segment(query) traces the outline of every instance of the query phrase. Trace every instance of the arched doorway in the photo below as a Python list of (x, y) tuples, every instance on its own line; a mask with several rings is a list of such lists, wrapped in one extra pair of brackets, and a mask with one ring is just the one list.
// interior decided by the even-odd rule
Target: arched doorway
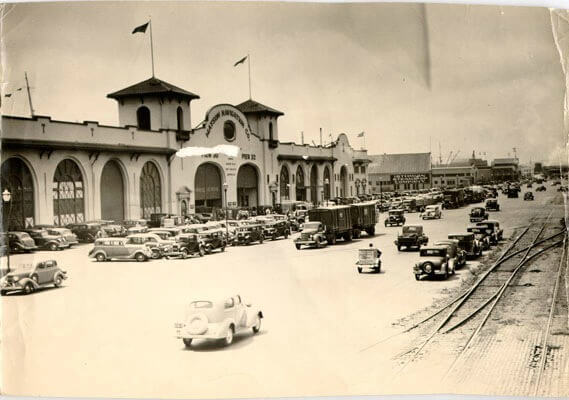
[(256, 169), (251, 165), (247, 164), (241, 166), (238, 171), (237, 178), (237, 187), (238, 205), (242, 207), (254, 207), (258, 206), (258, 178)]
[(105, 165), (102, 172), (100, 185), (101, 201), (101, 215), (102, 219), (106, 220), (121, 221), (125, 219), (125, 205), (124, 192), (125, 188), (123, 176), (118, 162), (114, 160), (110, 160)]
[(316, 205), (318, 202), (318, 173), (317, 166), (313, 165), (311, 169), (310, 176), (310, 198), (312, 203)]
[(304, 176), (304, 172), (300, 164), (297, 168), (296, 175), (296, 200), (299, 201), (306, 201), (306, 190)]
[(62, 226), (72, 223), (80, 223), (85, 221), (84, 186), (82, 174), (77, 163), (70, 159), (65, 159), (59, 163), (56, 169), (53, 180), (54, 224)]
[(348, 197), (348, 171), (346, 166), (342, 166), (340, 172), (340, 197)]
[(155, 164), (151, 162), (146, 162), (143, 167), (140, 179), (140, 191), (141, 213), (143, 219), (150, 219), (150, 215), (156, 213), (161, 213), (161, 181), (159, 171)]
[(1, 169), (1, 182), (0, 193), (7, 189), (11, 194), (11, 199), (8, 205), (2, 207), (2, 220), (4, 231), (9, 230), (20, 230), (34, 225), (34, 186), (31, 172), (27, 165), (19, 158), (11, 158), (2, 163)]
[(195, 203), (196, 207), (213, 207), (222, 208), (222, 184), (221, 175), (218, 167), (212, 163), (204, 163), (199, 166), (196, 172), (195, 181)]
[(324, 192), (324, 199), (329, 201), (330, 197), (330, 186), (331, 182), (330, 177), (330, 170), (328, 166), (326, 166), (324, 170), (323, 178)]
[(280, 176), (280, 191), (281, 203), (283, 199), (285, 200), (289, 200), (290, 198), (290, 191), (289, 193), (290, 185), (290, 180), (289, 171), (286, 165), (283, 165), (281, 169)]

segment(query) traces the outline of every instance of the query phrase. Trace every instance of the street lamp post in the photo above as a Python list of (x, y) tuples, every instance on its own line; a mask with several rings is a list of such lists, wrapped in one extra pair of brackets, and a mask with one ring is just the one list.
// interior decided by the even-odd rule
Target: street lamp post
[(227, 204), (228, 206), (227, 196), (227, 192), (228, 186), (227, 182), (224, 182), (223, 185), (224, 192), (225, 206), (225, 214), (226, 234), (226, 240), (229, 240), (228, 229), (228, 209)]
[(328, 180), (330, 179), (326, 178), (324, 180), (324, 196), (323, 196), (327, 202), (330, 199), (329, 186), (330, 181)]
[[(10, 222), (11, 216), (11, 210), (12, 206), (11, 201), (11, 194), (9, 190), (5, 189), (2, 193), (2, 199), (5, 206), (9, 205), (8, 217), (8, 221), (3, 221), (3, 222), (7, 228), (8, 227)], [(7, 272), (10, 272), (10, 249), (9, 238), (7, 234), (6, 234), (5, 238), (6, 242), (5, 245), (6, 245), (7, 267)], [(9, 229), (6, 230), (9, 231)]]

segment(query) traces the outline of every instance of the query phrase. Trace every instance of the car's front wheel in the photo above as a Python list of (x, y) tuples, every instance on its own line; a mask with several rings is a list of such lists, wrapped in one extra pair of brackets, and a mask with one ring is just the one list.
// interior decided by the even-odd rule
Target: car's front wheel
[(34, 285), (30, 282), (29, 282), (24, 286), (24, 290), (25, 294), (29, 294), (33, 293), (35, 289)]
[(106, 260), (106, 258), (104, 254), (100, 253), (96, 255), (96, 259), (98, 262), (102, 262)]
[(54, 286), (58, 288), (62, 286), (63, 280), (61, 276), (59, 274), (55, 276), (54, 281)]
[(56, 243), (51, 243), (49, 246), (49, 250), (51, 251), (55, 251), (58, 250), (58, 247)]
[(225, 345), (228, 346), (232, 344), (234, 336), (234, 330), (233, 326), (230, 326), (228, 329), (225, 337), (224, 340)]
[(261, 318), (258, 316), (257, 315), (255, 323), (252, 328), (252, 329), (255, 334), (259, 332), (261, 328)]
[(147, 260), (147, 258), (144, 254), (140, 253), (138, 253), (135, 258), (137, 262), (142, 262)]
[(183, 338), (182, 340), (184, 344), (185, 348), (190, 348), (192, 341), (192, 339), (190, 338)]

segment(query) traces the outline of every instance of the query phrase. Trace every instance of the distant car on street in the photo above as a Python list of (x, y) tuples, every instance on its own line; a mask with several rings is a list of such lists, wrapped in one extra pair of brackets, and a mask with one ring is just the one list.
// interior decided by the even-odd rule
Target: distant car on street
[(325, 227), (321, 222), (317, 221), (313, 221), (311, 222), (306, 222), (301, 232), (299, 237), (295, 241), (295, 246), (297, 250), (300, 250), (302, 246), (314, 247), (319, 248), (324, 247), (328, 244), (326, 236)]
[(534, 200), (534, 196), (532, 192), (527, 192), (525, 193), (524, 194), (524, 201), (530, 201)]
[(14, 231), (6, 233), (0, 233), (0, 243), (8, 243), (11, 252), (29, 252), (37, 250), (37, 247), (34, 241), (28, 233), (24, 232)]
[(443, 240), (435, 241), (434, 246), (447, 246), (448, 248), (449, 262), (454, 262), (453, 269), (460, 267), (463, 267), (466, 263), (466, 252), (461, 249), (459, 245), (459, 241), (455, 239), (447, 239)]
[(546, 187), (544, 185), (540, 185), (542, 186), (538, 186), (536, 189), (536, 192), (546, 191)]
[(423, 230), (423, 226), (419, 225), (407, 225), (402, 227), (402, 231), (394, 242), (400, 252), (402, 247), (406, 247), (408, 249), (415, 248), (419, 249), (422, 245), (426, 245), (429, 239)]
[(475, 207), (471, 209), (469, 216), (470, 222), (479, 222), (485, 220), (489, 218), (489, 214), (488, 213), (484, 207)]
[(199, 234), (201, 240), (202, 240), (205, 251), (207, 254), (211, 254), (214, 250), (218, 249), (222, 252), (224, 252), (227, 245), (227, 243), (224, 236), (224, 232), (220, 229), (210, 230), (204, 231)]
[(488, 220), (486, 221), (477, 223), (476, 226), (480, 227), (485, 229), (490, 239), (491, 244), (496, 244), (503, 239), (503, 229), (501, 229), (498, 221), (494, 220)]
[(465, 233), (452, 233), (447, 236), (450, 239), (454, 239), (458, 241), (458, 245), (461, 250), (465, 253), (466, 258), (474, 258), (478, 257), (482, 255), (482, 244), (475, 238), (475, 234), (471, 232), (467, 232)]
[(55, 260), (46, 260), (33, 265), (31, 264), (19, 266), (4, 276), (0, 280), (0, 294), (4, 295), (9, 292), (22, 291), (29, 294), (42, 287), (51, 286), (59, 287), (63, 285), (63, 280), (67, 279), (67, 273), (59, 268)]
[(236, 295), (219, 300), (205, 299), (198, 299), (190, 303), (186, 311), (186, 316), (183, 321), (175, 324), (176, 334), (177, 338), (182, 340), (186, 348), (190, 348), (191, 344), (194, 339), (223, 339), (225, 345), (229, 345), (233, 343), (234, 335), (251, 330), (254, 335), (261, 330), (261, 321), (264, 316), (261, 310), (251, 304), (243, 302), (240, 295)]
[(420, 215), (423, 220), (428, 219), (440, 219), (442, 216), (442, 209), (440, 205), (429, 205), (425, 207), (425, 209)]
[(500, 206), (497, 199), (487, 199), (485, 205), (485, 209), (488, 211), (500, 211)]
[(386, 219), (384, 222), (385, 227), (390, 226), (394, 226), (404, 225), (406, 221), (404, 214), (404, 210), (397, 208), (399, 209), (394, 209), (389, 211)]
[(234, 242), (235, 245), (248, 245), (254, 242), (258, 242), (262, 244), (264, 240), (263, 227), (257, 224), (253, 225), (245, 225), (237, 227)]
[(119, 260), (128, 260), (133, 259), (139, 262), (146, 261), (152, 257), (152, 253), (149, 247), (143, 243), (138, 244), (132, 243), (127, 238), (100, 238), (95, 241), (93, 249), (89, 252), (88, 256), (95, 259), (100, 262), (114, 259)]
[(40, 249), (42, 249), (54, 251), (69, 248), (69, 244), (62, 235), (58, 234), (54, 235), (49, 233), (47, 230), (41, 228), (39, 229), (26, 229), (25, 232), (29, 234), (31, 238), (35, 241), (36, 246)]
[(430, 246), (421, 249), (419, 255), (420, 257), (413, 267), (413, 272), (416, 280), (420, 280), (423, 275), (427, 275), (433, 277), (436, 275), (443, 275), (446, 280), (450, 274), (455, 274), (454, 266), (449, 257), (448, 251), (449, 251), (447, 246)]

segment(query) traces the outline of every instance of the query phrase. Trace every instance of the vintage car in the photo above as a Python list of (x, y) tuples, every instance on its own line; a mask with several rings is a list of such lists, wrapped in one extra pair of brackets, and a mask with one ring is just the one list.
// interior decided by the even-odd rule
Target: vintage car
[(461, 250), (465, 253), (466, 258), (473, 258), (478, 257), (482, 255), (482, 246), (475, 237), (475, 233), (469, 232), (467, 233), (454, 233), (447, 235), (448, 239), (453, 239), (458, 241), (458, 245)]
[(182, 340), (186, 348), (190, 348), (191, 344), (194, 339), (223, 339), (226, 346), (230, 345), (233, 341), (235, 335), (250, 330), (255, 334), (259, 332), (261, 328), (261, 319), (264, 317), (262, 311), (248, 303), (244, 303), (239, 295), (236, 295), (218, 300), (196, 300), (189, 303), (184, 320), (175, 324), (176, 334), (177, 338)]
[(485, 204), (485, 209), (488, 211), (500, 211), (500, 206), (497, 199), (488, 199)]
[(419, 225), (407, 225), (402, 227), (402, 231), (394, 242), (399, 252), (403, 246), (408, 249), (415, 248), (419, 249), (422, 245), (426, 245), (429, 239), (425, 234), (423, 230), (423, 226)]
[(288, 219), (288, 221), (290, 228), (291, 231), (299, 231), (300, 229), (300, 224), (296, 218), (297, 217), (291, 216)]
[(488, 213), (484, 207), (475, 207), (471, 209), (469, 216), (470, 222), (478, 222), (489, 219), (489, 215)]
[(424, 275), (432, 277), (436, 275), (443, 275), (447, 279), (450, 274), (454, 274), (455, 272), (453, 263), (449, 261), (449, 253), (448, 255), (449, 248), (446, 246), (431, 246), (420, 249), (420, 258), (418, 262), (416, 262), (413, 268), (413, 274), (415, 275), (415, 279), (418, 280)]
[(100, 238), (95, 241), (93, 249), (89, 252), (88, 256), (95, 259), (100, 262), (115, 259), (120, 260), (127, 259), (133, 259), (140, 262), (145, 261), (152, 257), (152, 252), (148, 246), (144, 243), (133, 243), (125, 238)]
[(290, 234), (290, 230), (289, 225), (286, 221), (273, 221), (265, 224), (264, 229), (264, 234), (265, 238), (271, 238), (271, 240), (275, 240), (280, 237), (287, 239)]
[(490, 249), (491, 243), (491, 239), (487, 231), (484, 227), (476, 226), (467, 226), (467, 232), (474, 234), (475, 238), (479, 245), (482, 250), (486, 250)]
[(125, 237), (126, 235), (127, 229), (121, 225), (113, 223), (109, 223), (109, 224), (102, 225), (102, 229), (108, 237)]
[(50, 234), (47, 230), (43, 229), (28, 229), (24, 231), (29, 234), (34, 241), (36, 245), (39, 249), (42, 249), (54, 251), (69, 248), (69, 244), (61, 234), (54, 235)]
[(496, 244), (503, 239), (503, 229), (501, 229), (498, 221), (494, 220), (488, 220), (486, 221), (477, 223), (476, 226), (481, 227), (485, 229), (490, 239), (490, 244)]
[(175, 257), (182, 258), (186, 258), (197, 254), (201, 257), (205, 255), (206, 251), (204, 242), (201, 238), (199, 234), (185, 233), (181, 234), (177, 237), (177, 246), (174, 246), (171, 253), (166, 253), (164, 254), (166, 258), (171, 258)]
[(77, 236), (69, 229), (68, 228), (54, 227), (56, 228), (51, 228), (47, 229), (47, 230), (50, 235), (59, 236), (63, 237), (66, 240), (70, 247), (79, 243)]
[(25, 232), (14, 231), (6, 233), (0, 233), (0, 243), (6, 243), (7, 241), (10, 251), (11, 252), (29, 252), (37, 250), (37, 247), (34, 240), (30, 236), (29, 234)]
[(225, 237), (225, 233), (220, 229), (213, 230), (209, 230), (199, 233), (199, 236), (203, 243), (204, 249), (207, 254), (211, 254), (215, 249), (220, 249), (221, 252), (225, 251), (227, 244)]
[(307, 222), (304, 225), (299, 237), (294, 241), (296, 249), (300, 250), (302, 246), (314, 247), (318, 248), (325, 247), (328, 243), (326, 237), (325, 230), (325, 226), (321, 222), (317, 221)]
[(442, 210), (440, 205), (429, 205), (427, 206), (426, 206), (424, 211), (420, 214), (420, 216), (423, 220), (428, 219), (440, 219), (442, 216)]
[(393, 209), (388, 212), (388, 216), (385, 221), (384, 223), (385, 227), (390, 226), (394, 226), (404, 225), (406, 221), (405, 217), (404, 216), (404, 210), (402, 209)]
[(454, 263), (453, 268), (458, 268), (464, 266), (466, 263), (466, 252), (461, 249), (459, 245), (459, 241), (455, 239), (447, 239), (445, 240), (440, 240), (435, 242), (433, 246), (447, 246), (449, 249), (447, 253), (449, 256), (449, 262)]
[(70, 229), (73, 234), (75, 234), (79, 242), (83, 242), (90, 243), (94, 242), (102, 228), (101, 224), (95, 223), (76, 223), (72, 224), (66, 225), (66, 228)]
[(534, 196), (532, 192), (527, 192), (525, 193), (524, 194), (524, 201), (529, 201), (527, 200), (531, 201), (534, 200)]
[(510, 198), (518, 198), (519, 196), (519, 191), (518, 189), (514, 187), (509, 187), (511, 188), (507, 189), (507, 197)]
[(148, 227), (144, 226), (132, 226), (127, 228), (126, 233), (127, 236), (132, 235), (144, 233), (148, 233), (149, 230)]
[(262, 244), (264, 240), (263, 229), (261, 225), (254, 224), (250, 224), (241, 226), (236, 229), (236, 235), (234, 240), (234, 244), (239, 245), (248, 245), (252, 243), (257, 241)]
[(379, 273), (381, 269), (381, 261), (380, 259), (381, 253), (378, 249), (371, 247), (363, 249), (359, 249), (358, 254), (359, 257), (356, 265), (358, 273), (362, 273), (364, 269), (371, 269), (374, 273)]
[(56, 287), (62, 286), (63, 280), (67, 279), (67, 273), (59, 268), (55, 260), (46, 260), (33, 265), (29, 264), (20, 266), (12, 270), (0, 279), (0, 294), (4, 295), (9, 292), (18, 291), (24, 291), (27, 295), (42, 287), (53, 285)]
[(156, 259), (160, 258), (166, 254), (176, 250), (177, 244), (175, 240), (164, 240), (158, 235), (154, 233), (142, 233), (138, 234), (130, 235), (126, 237), (128, 245), (146, 245), (150, 249), (151, 253), (151, 258)]
[(542, 186), (538, 186), (536, 189), (536, 192), (546, 191), (546, 187), (544, 185), (540, 185)]

